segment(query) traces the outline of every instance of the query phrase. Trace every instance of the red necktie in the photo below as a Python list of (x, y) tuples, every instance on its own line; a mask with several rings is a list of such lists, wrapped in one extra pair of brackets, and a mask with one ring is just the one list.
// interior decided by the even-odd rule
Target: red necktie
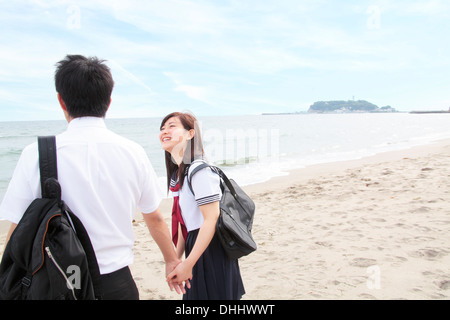
[(178, 183), (174, 186), (176, 187), (172, 187), (168, 188), (173, 192), (173, 198), (174, 200), (172, 212), (172, 239), (175, 245), (176, 246), (177, 246), (178, 236), (178, 225), (180, 224), (181, 226), (183, 237), (185, 241), (188, 233), (183, 218), (181, 214), (181, 210), (179, 204), (179, 183)]

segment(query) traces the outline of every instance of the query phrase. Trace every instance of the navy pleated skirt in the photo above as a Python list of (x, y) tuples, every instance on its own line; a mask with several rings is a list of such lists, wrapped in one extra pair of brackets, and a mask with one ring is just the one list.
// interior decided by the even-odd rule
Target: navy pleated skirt
[[(209, 245), (195, 265), (192, 271), (193, 277), (191, 281), (191, 288), (186, 290), (186, 294), (183, 295), (183, 300), (239, 300), (245, 294), (245, 290), (243, 284), (238, 263), (238, 260), (230, 260), (223, 249), (219, 240), (215, 234)], [(194, 246), (199, 230), (199, 229), (189, 232), (186, 240), (185, 251), (187, 257)]]

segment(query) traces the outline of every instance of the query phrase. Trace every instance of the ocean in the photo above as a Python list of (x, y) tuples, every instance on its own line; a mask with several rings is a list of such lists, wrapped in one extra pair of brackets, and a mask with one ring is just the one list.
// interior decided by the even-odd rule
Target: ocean
[[(404, 149), (414, 146), (426, 144), (442, 139), (450, 138), (450, 114), (369, 113), (355, 114), (311, 114), (199, 117), (205, 151), (209, 161), (221, 167), (228, 175), (242, 185), (247, 185), (266, 181), (273, 177), (287, 174), (288, 170), (300, 168), (315, 164), (357, 159), (383, 152)], [(0, 122), (0, 200), (3, 198), (17, 162), (24, 147), (35, 141), (38, 135), (51, 135), (63, 132), (67, 126), (66, 121), (35, 121), (31, 122)], [(141, 118), (137, 119), (105, 119), (109, 129), (142, 145), (146, 151), (159, 178), (160, 187), (165, 190), (165, 176), (164, 157), (158, 138), (160, 122), (163, 118)]]

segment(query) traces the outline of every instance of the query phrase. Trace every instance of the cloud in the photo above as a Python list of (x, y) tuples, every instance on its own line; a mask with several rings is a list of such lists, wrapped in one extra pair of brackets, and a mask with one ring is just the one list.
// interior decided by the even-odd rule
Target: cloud
[(187, 84), (183, 83), (179, 74), (172, 72), (162, 72), (167, 77), (173, 82), (175, 86), (173, 90), (177, 92), (181, 92), (191, 99), (210, 105), (213, 104), (209, 97), (210, 91), (208, 88), (202, 86)]
[(187, 85), (178, 85), (175, 89), (175, 91), (179, 91), (185, 93), (189, 98), (203, 102), (208, 104), (210, 103), (206, 97), (207, 96), (207, 92), (206, 88), (197, 86)]
[(133, 25), (147, 32), (155, 34), (162, 34), (179, 37), (189, 34), (202, 35), (219, 33), (222, 25), (225, 21), (220, 15), (216, 7), (211, 2), (201, 1), (168, 0), (145, 1), (132, 0), (128, 1), (117, 1), (108, 1), (111, 5), (115, 18)]
[(440, 15), (449, 15), (450, 4), (446, 1), (438, 0), (428, 0), (424, 1), (423, 0), (415, 2), (410, 2), (410, 4), (404, 6), (405, 12), (409, 14), (424, 15), (433, 15), (431, 16)]
[(155, 93), (152, 88), (151, 88), (138, 77), (138, 76), (131, 72), (114, 60), (109, 60), (108, 63), (110, 67), (110, 68), (114, 69), (114, 76), (115, 82), (119, 81), (120, 82), (124, 85), (132, 85), (132, 86), (136, 85), (141, 88), (145, 90), (146, 93), (151, 95), (155, 95)]
[[(69, 53), (95, 55), (108, 61), (116, 81), (113, 102), (116, 115), (127, 115), (165, 113), (166, 109), (195, 108), (200, 112), (220, 112), (237, 113), (277, 107), (291, 110), (296, 106), (338, 93), (346, 96), (359, 95), (354, 88), (373, 87), (372, 91), (387, 92), (383, 86), (401, 81), (406, 88), (411, 81), (420, 81), (413, 87), (428, 86), (427, 77), (445, 82), (444, 75), (450, 66), (450, 59), (444, 54), (450, 49), (446, 38), (450, 3), (437, 0), (376, 0), (369, 3), (354, 0), (345, 2), (325, 0), (281, 1), (234, 0), (224, 1), (189, 0), (121, 1), (117, 0), (43, 1), (18, 1), (0, 2), (0, 84), (3, 91), (0, 95), (1, 108), (23, 104), (24, 108), (44, 110), (54, 102), (53, 76), (55, 63)], [(379, 22), (374, 29), (368, 26), (368, 20)], [(391, 95), (401, 99), (401, 94), (389, 89)], [(373, 6), (380, 10), (367, 10)]]

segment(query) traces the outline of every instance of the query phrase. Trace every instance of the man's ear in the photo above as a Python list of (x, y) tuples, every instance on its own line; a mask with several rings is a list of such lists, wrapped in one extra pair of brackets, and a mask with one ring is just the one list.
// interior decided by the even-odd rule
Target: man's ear
[(67, 112), (67, 108), (65, 103), (63, 99), (62, 98), (60, 93), (57, 93), (57, 97), (60, 105), (63, 110)]
[(64, 115), (67, 121), (68, 122), (70, 123), (72, 119), (72, 117), (70, 116), (65, 103), (60, 94), (59, 92), (57, 95), (57, 96), (59, 103), (64, 113)]

